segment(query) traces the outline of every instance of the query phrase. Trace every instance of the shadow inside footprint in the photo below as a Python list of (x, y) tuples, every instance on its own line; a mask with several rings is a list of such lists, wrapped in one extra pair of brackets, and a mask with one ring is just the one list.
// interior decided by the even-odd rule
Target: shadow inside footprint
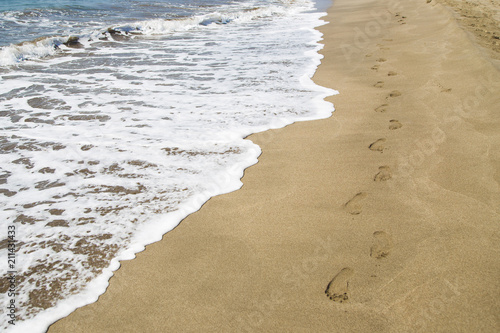
[(383, 231), (377, 231), (373, 233), (373, 244), (370, 249), (370, 256), (377, 259), (385, 258), (389, 255), (391, 251), (393, 246), (392, 239), (390, 235)]
[(391, 120), (390, 121), (389, 129), (391, 130), (395, 130), (401, 128), (403, 125), (397, 120), (393, 120), (395, 119)]
[(349, 280), (352, 276), (354, 272), (351, 268), (347, 267), (341, 270), (330, 282), (325, 290), (325, 294), (333, 301), (341, 303), (348, 302), (349, 298), (348, 292), (349, 286)]
[(389, 166), (380, 166), (379, 168), (379, 172), (375, 175), (374, 180), (374, 181), (378, 182), (382, 181), (386, 181), (392, 178), (392, 173)]
[(389, 95), (391, 97), (398, 97), (402, 95), (400, 91), (396, 90), (392, 91)]
[(383, 104), (378, 107), (374, 109), (376, 110), (374, 111), (379, 112), (386, 112), (388, 105), (389, 104)]
[(362, 211), (362, 202), (365, 197), (366, 197), (366, 193), (362, 192), (359, 192), (350, 200), (344, 205), (344, 207), (349, 214), (353, 215), (357, 215), (361, 213)]
[(385, 145), (386, 139), (384, 138), (383, 138), (376, 140), (376, 141), (369, 145), (369, 149), (373, 151), (378, 151), (383, 152), (383, 151), (385, 148), (384, 143)]

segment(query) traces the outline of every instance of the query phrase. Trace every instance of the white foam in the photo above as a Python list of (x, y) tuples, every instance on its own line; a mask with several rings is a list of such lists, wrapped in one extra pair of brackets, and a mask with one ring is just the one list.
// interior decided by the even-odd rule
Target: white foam
[(166, 20), (160, 19), (138, 22), (124, 27), (118, 28), (127, 31), (139, 31), (146, 34), (162, 34), (179, 31), (185, 31), (197, 28), (202, 28), (199, 26), (208, 26), (212, 24), (227, 24), (234, 21), (242, 23), (254, 20), (260, 18), (288, 15), (298, 10), (297, 7), (289, 7), (267, 6), (269, 7), (253, 8), (251, 10), (222, 13), (218, 12), (176, 20)]
[(21, 61), (24, 61), (33, 58), (39, 59), (51, 55), (53, 55), (57, 52), (56, 43), (61, 43), (60, 38), (44, 38), (43, 40), (26, 43), (19, 45), (13, 45), (6, 47), (2, 47), (0, 50), (0, 66), (6, 66), (15, 64)]

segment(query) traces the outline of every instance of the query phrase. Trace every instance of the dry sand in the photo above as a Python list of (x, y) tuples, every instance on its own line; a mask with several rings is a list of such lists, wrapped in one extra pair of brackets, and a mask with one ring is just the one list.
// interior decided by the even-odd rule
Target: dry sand
[(331, 23), (319, 29), (325, 34), (324, 60), (315, 77), (316, 83), (339, 90), (341, 94), (328, 99), (337, 106), (334, 115), (326, 120), (306, 122), (249, 137), (264, 149), (257, 165), (246, 170), (241, 190), (214, 198), (157, 243), (149, 246), (135, 260), (123, 262), (100, 301), (82, 308), (52, 326), (48, 332), (462, 332), (500, 332), (500, 79), (498, 63), (491, 56), (494, 44), (478, 43), (474, 34), (459, 25), (456, 12), (432, 0), (379, 1), (367, 0), (337, 0), (326, 19)]

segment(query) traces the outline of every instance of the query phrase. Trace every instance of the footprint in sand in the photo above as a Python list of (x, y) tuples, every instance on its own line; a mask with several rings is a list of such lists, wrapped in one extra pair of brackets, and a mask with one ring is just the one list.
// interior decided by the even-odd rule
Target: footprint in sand
[[(406, 16), (401, 16), (401, 14), (400, 13), (396, 13), (395, 16), (396, 17), (401, 17), (398, 21), (398, 23), (405, 24), (407, 24), (403, 21), (406, 19)], [(402, 22), (404, 23), (401, 23)]]
[(349, 293), (349, 281), (352, 276), (354, 272), (351, 268), (345, 267), (332, 279), (325, 290), (325, 294), (333, 301), (341, 303), (348, 302), (349, 298), (348, 291)]
[(373, 87), (382, 88), (384, 86), (384, 82), (383, 81), (379, 81), (373, 85), (375, 86)]
[(366, 196), (366, 193), (362, 192), (359, 192), (350, 200), (346, 203), (345, 202), (344, 207), (349, 214), (353, 215), (357, 215), (361, 213), (363, 207), (362, 202)]
[(452, 91), (452, 88), (446, 88), (442, 85), (440, 83), (436, 83), (436, 85), (440, 88), (442, 93), (444, 92), (448, 93)]
[(386, 139), (384, 138), (383, 138), (376, 140), (376, 141), (369, 145), (369, 149), (373, 151), (378, 151), (383, 152), (384, 148), (385, 150), (385, 145)]
[(375, 175), (374, 180), (374, 181), (378, 182), (382, 181), (386, 181), (392, 178), (392, 173), (389, 166), (380, 166), (379, 168), (379, 172)]
[(373, 244), (370, 249), (370, 256), (374, 258), (379, 259), (387, 257), (390, 253), (393, 247), (392, 239), (390, 235), (383, 231), (377, 231), (373, 233)]
[(397, 73), (393, 71), (389, 71), (388, 74), (388, 76), (396, 76), (397, 74)]
[(402, 93), (400, 91), (396, 90), (392, 91), (389, 95), (389, 97), (398, 97), (402, 95)]
[(403, 126), (398, 120), (392, 119), (394, 120), (390, 120), (390, 122), (389, 129), (392, 130), (396, 130), (402, 127)]
[(375, 46), (379, 47), (380, 50), (388, 50), (391, 48), (385, 47), (382, 43), (381, 45), (380, 43)]
[(386, 112), (388, 105), (389, 104), (383, 104), (378, 107), (374, 109), (376, 110), (374, 111), (379, 112)]
[(378, 71), (378, 70), (380, 66), (380, 65), (377, 64), (373, 66), (372, 65), (371, 69), (377, 71)]
[(379, 62), (383, 62), (388, 61), (384, 58), (380, 58), (375, 61)]

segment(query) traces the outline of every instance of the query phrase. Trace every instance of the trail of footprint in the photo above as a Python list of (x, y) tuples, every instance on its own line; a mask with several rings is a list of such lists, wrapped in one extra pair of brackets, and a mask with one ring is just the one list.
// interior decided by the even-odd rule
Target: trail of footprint
[(348, 291), (349, 293), (349, 281), (352, 276), (354, 272), (350, 267), (345, 267), (331, 280), (326, 289), (325, 294), (333, 301), (341, 303), (348, 302), (349, 298)]
[(390, 120), (390, 122), (389, 129), (392, 130), (396, 130), (402, 127), (403, 126), (398, 120), (392, 119), (394, 120)]
[(379, 81), (373, 85), (375, 86), (373, 87), (382, 88), (384, 86), (384, 82), (383, 81)]
[(349, 214), (353, 215), (357, 215), (361, 213), (363, 207), (362, 202), (366, 196), (366, 193), (362, 192), (359, 192), (350, 200), (346, 203), (345, 202), (344, 207)]
[(374, 109), (376, 110), (374, 111), (379, 112), (386, 112), (388, 105), (389, 104), (383, 104), (378, 107)]
[(369, 149), (373, 151), (378, 151), (383, 152), (384, 148), (385, 150), (385, 145), (386, 139), (384, 138), (383, 138), (376, 140), (376, 141), (369, 145)]
[(389, 166), (380, 166), (379, 168), (379, 172), (375, 175), (374, 180), (374, 181), (378, 182), (382, 181), (386, 181), (392, 178), (392, 174), (391, 170)]
[(392, 250), (393, 246), (392, 237), (384, 231), (377, 231), (373, 233), (373, 244), (370, 249), (370, 256), (376, 259), (384, 258), (388, 256)]

